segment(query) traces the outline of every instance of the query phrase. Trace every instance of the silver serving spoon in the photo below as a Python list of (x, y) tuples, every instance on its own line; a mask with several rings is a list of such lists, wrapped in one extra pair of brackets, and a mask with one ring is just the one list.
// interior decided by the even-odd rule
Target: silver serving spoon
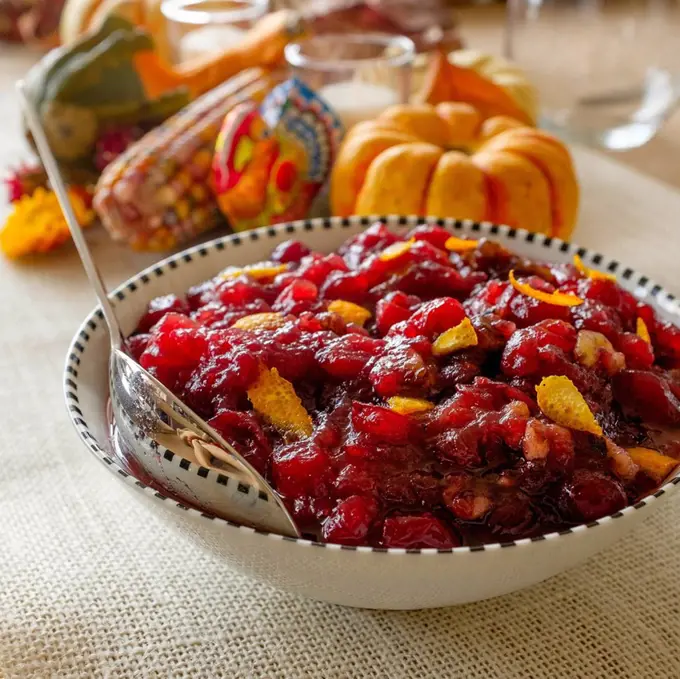
[(111, 405), (115, 427), (115, 447), (143, 469), (159, 486), (181, 500), (234, 522), (283, 535), (299, 537), (300, 533), (278, 494), (258, 472), (219, 434), (126, 353), (124, 338), (117, 317), (74, 212), (57, 162), (52, 152), (38, 113), (22, 81), (17, 86), (28, 124), (53, 189), (57, 196), (87, 276), (100, 304), (110, 335), (109, 384)]

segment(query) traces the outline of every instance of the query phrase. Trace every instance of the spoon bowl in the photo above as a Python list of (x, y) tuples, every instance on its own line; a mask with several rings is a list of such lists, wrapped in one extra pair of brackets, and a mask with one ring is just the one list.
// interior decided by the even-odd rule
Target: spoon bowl
[[(24, 85), (21, 81), (17, 86), (29, 126), (52, 187), (56, 194), (86, 273), (100, 304), (110, 337), (109, 380), (110, 398), (116, 450), (127, 468), (141, 468), (153, 483), (179, 500), (226, 519), (261, 530), (291, 537), (299, 537), (300, 533), (279, 495), (259, 473), (216, 431), (126, 353), (124, 340), (118, 319), (70, 202), (65, 184), (34, 105)], [(188, 470), (193, 465), (199, 465), (197, 479), (205, 478), (212, 471), (218, 475), (218, 482), (209, 494), (204, 494), (196, 484), (188, 484), (177, 468)]]

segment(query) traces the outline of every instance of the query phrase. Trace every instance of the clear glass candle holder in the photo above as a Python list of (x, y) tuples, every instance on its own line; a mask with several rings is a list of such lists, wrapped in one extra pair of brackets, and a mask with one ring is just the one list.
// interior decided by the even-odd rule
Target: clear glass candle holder
[(239, 41), (247, 30), (269, 10), (269, 0), (165, 0), (160, 7), (166, 22), (166, 29), (176, 64), (201, 56), (222, 50)]
[(542, 106), (542, 125), (567, 139), (613, 150), (625, 150), (641, 146), (650, 140), (680, 104), (680, 3), (674, 0), (507, 0), (506, 54), (524, 68), (539, 90)]
[(364, 33), (360, 34), (322, 34), (287, 46), (285, 52), (286, 59), (294, 75), (315, 90), (336, 112), (347, 130), (357, 123), (374, 118), (391, 105), (408, 102), (410, 94), (411, 71), (415, 53), (414, 43), (408, 37), (383, 34)]

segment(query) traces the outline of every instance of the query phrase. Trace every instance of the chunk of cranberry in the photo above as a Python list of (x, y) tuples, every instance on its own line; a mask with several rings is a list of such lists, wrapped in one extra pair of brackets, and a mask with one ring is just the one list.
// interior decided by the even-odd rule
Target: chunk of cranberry
[(481, 367), (478, 363), (458, 357), (454, 357), (447, 365), (441, 367), (438, 377), (437, 384), (440, 389), (449, 389), (461, 385), (470, 384), (475, 378), (481, 374)]
[(238, 403), (239, 397), (243, 395), (248, 387), (256, 381), (259, 371), (259, 362), (257, 356), (241, 346), (234, 349), (225, 355), (219, 356), (201, 364), (191, 375), (184, 388), (183, 397), (188, 405), (201, 414), (208, 415), (212, 413), (215, 408), (215, 403), (219, 395), (228, 393), (233, 403)]
[(431, 339), (462, 322), (466, 315), (462, 305), (459, 301), (450, 297), (439, 298), (426, 302), (415, 311), (410, 319), (413, 326), (422, 334), (426, 335)]
[(332, 271), (340, 271), (347, 272), (348, 268), (343, 259), (338, 254), (332, 254), (324, 256), (317, 253), (313, 253), (301, 259), (299, 268), (295, 271), (295, 275), (300, 278), (310, 282), (317, 286), (321, 286)]
[(660, 353), (669, 358), (671, 362), (669, 367), (674, 368), (680, 367), (680, 328), (670, 323), (655, 323), (653, 332), (655, 345)]
[(450, 232), (443, 228), (435, 225), (424, 224), (416, 227), (407, 235), (407, 238), (412, 238), (418, 241), (423, 241), (427, 242), (441, 250), (446, 250), (445, 245), (447, 241), (451, 236)]
[(612, 383), (614, 398), (627, 410), (648, 421), (668, 426), (680, 426), (680, 399), (674, 393), (668, 380), (660, 374), (639, 370), (623, 370), (614, 375)]
[(562, 492), (561, 503), (563, 509), (571, 519), (578, 521), (593, 521), (616, 512), (624, 508), (627, 503), (626, 493), (619, 481), (600, 472), (583, 469), (575, 471), (569, 482), (565, 484)]
[(535, 515), (528, 497), (524, 493), (518, 492), (513, 494), (505, 493), (495, 502), (492, 510), (486, 519), (486, 523), (491, 529), (493, 533), (503, 536), (515, 537), (523, 533), (535, 520)]
[(151, 337), (150, 333), (141, 333), (128, 338), (125, 343), (127, 350), (131, 357), (138, 361), (145, 350)]
[(445, 488), (443, 492), (443, 502), (447, 509), (457, 518), (463, 521), (479, 521), (485, 517), (492, 508), (493, 504), (490, 498), (485, 484), (464, 473), (458, 473), (447, 476), (445, 480)]
[(652, 345), (644, 339), (633, 333), (622, 333), (618, 339), (618, 350), (624, 354), (626, 361), (626, 366), (633, 369), (649, 369), (653, 365), (655, 356)]
[(518, 330), (512, 334), (504, 349), (501, 362), (501, 368), (504, 374), (511, 376), (525, 376), (540, 373), (542, 363), (548, 363), (552, 369), (561, 364), (565, 366), (573, 364), (572, 353), (576, 344), (577, 335), (574, 327), (564, 321), (556, 320), (546, 320), (529, 327)]
[(280, 312), (284, 314), (300, 314), (313, 308), (318, 296), (318, 289), (315, 284), (307, 280), (299, 279), (295, 279), (279, 294), (272, 305), (272, 310)]
[[(556, 319), (566, 321), (570, 320), (570, 312), (568, 307), (554, 305), (526, 295), (510, 288), (506, 292), (500, 304), (505, 307), (506, 317), (514, 322), (520, 327), (527, 327), (548, 319)], [(538, 276), (530, 276), (525, 278), (519, 278), (520, 282), (527, 283), (534, 289), (550, 293), (555, 292), (555, 287)]]
[(304, 257), (310, 254), (311, 250), (304, 244), (296, 240), (288, 240), (279, 244), (273, 251), (270, 259), (275, 262), (285, 263), (298, 262)]
[(358, 545), (365, 544), (370, 530), (377, 516), (378, 506), (374, 499), (363, 496), (352, 496), (341, 501), (322, 525), (322, 535), (326, 542), (349, 545)]
[(245, 276), (241, 276), (228, 279), (219, 283), (216, 289), (216, 294), (219, 301), (225, 306), (233, 309), (241, 307), (263, 298), (263, 290), (261, 285)]
[(460, 546), (460, 541), (450, 528), (442, 521), (429, 513), (415, 515), (397, 516), (388, 517), (383, 524), (382, 543), (383, 547), (414, 549), (428, 548), (447, 549)]
[(620, 317), (615, 310), (600, 303), (592, 300), (587, 300), (581, 305), (573, 307), (571, 312), (574, 326), (578, 329), (590, 330), (601, 333), (615, 345), (617, 338), (622, 331), (622, 325)]
[(206, 336), (200, 333), (197, 324), (186, 316), (180, 314), (168, 313), (152, 329), (152, 336), (139, 360), (140, 364), (149, 371), (171, 390), (176, 390), (181, 380), (199, 363), (201, 359), (208, 351)]
[(322, 497), (327, 495), (332, 479), (331, 464), (327, 452), (311, 441), (307, 440), (281, 446), (275, 450), (272, 459), (272, 473), (274, 481), (279, 492), (286, 497), (296, 497), (305, 496)]
[(339, 251), (345, 258), (352, 267), (356, 267), (362, 259), (370, 253), (379, 251), (402, 239), (391, 232), (384, 223), (377, 222), (364, 231), (355, 236), (340, 247)]
[(323, 370), (334, 378), (342, 380), (354, 379), (369, 369), (368, 363), (373, 358), (380, 355), (384, 347), (384, 341), (353, 334), (348, 334), (331, 341), (317, 353), (316, 359)]
[(333, 272), (327, 278), (321, 289), (321, 294), (324, 299), (329, 300), (340, 299), (360, 304), (365, 300), (368, 292), (369, 284), (367, 277), (361, 272), (352, 272), (348, 273), (340, 272)]
[(190, 310), (187, 302), (173, 294), (158, 297), (150, 301), (145, 312), (140, 320), (138, 324), (137, 331), (143, 333), (147, 332), (167, 313), (172, 312), (180, 314), (188, 315)]
[(442, 295), (453, 296), (467, 295), (477, 284), (486, 280), (486, 275), (482, 272), (471, 272), (465, 275), (453, 268), (436, 262), (424, 261), (415, 264), (401, 277), (397, 284), (397, 288), (407, 293), (417, 295), (423, 298), (428, 299)]
[(411, 422), (408, 417), (395, 412), (385, 407), (366, 404), (354, 401), (352, 405), (351, 417), (353, 426), (356, 431), (362, 433), (375, 440), (396, 444), (404, 444), (408, 442), (412, 432)]
[(224, 410), (208, 421), (208, 424), (224, 437), (240, 454), (262, 474), (266, 473), (267, 465), (271, 449), (267, 438), (259, 423), (251, 413), (231, 410)]
[(465, 309), (473, 316), (481, 315), (490, 312), (500, 312), (505, 308), (505, 304), (501, 304), (505, 294), (511, 287), (509, 282), (492, 279), (478, 287), (465, 302)]
[(423, 395), (427, 393), (434, 382), (434, 373), (432, 368), (426, 364), (421, 355), (412, 348), (407, 346), (398, 346), (377, 359), (370, 371), (369, 378), (376, 392), (384, 398), (402, 394)]
[(407, 298), (408, 296), (400, 292), (393, 292), (378, 301), (376, 308), (376, 326), (379, 333), (384, 336), (396, 324), (405, 321), (410, 317), (411, 313), (408, 307), (400, 303), (400, 297)]
[(600, 279), (584, 278), (579, 281), (578, 288), (578, 294), (580, 297), (600, 303), (617, 311), (621, 311), (622, 301), (621, 291), (615, 281), (604, 279)]
[(375, 481), (368, 472), (365, 466), (358, 463), (350, 463), (341, 469), (334, 482), (335, 492), (338, 497), (348, 497), (352, 495), (372, 495), (375, 490)]
[(193, 311), (216, 299), (216, 282), (212, 279), (198, 285), (190, 287), (187, 292), (186, 297), (189, 308)]

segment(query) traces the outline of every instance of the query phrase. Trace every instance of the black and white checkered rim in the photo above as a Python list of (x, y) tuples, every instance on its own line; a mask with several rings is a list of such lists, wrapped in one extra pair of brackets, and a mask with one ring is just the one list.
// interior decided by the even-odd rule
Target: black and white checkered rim
[[(485, 222), (475, 222), (470, 220), (432, 219), (414, 217), (376, 216), (369, 217), (331, 218), (304, 220), (221, 237), (171, 256), (136, 275), (111, 293), (112, 302), (121, 301), (154, 278), (163, 276), (166, 270), (189, 264), (215, 251), (236, 247), (245, 241), (258, 241), (279, 236), (283, 232), (293, 235), (313, 231), (360, 226), (367, 227), (377, 221), (382, 221), (393, 227), (411, 227), (425, 223), (431, 223), (456, 231), (462, 231), (489, 237), (499, 235), (511, 240), (531, 242), (548, 249), (570, 254), (578, 254), (584, 261), (634, 284), (636, 296), (652, 299), (656, 306), (662, 307), (680, 320), (680, 305), (675, 297), (653, 281), (616, 261), (559, 239)], [(78, 368), (92, 331), (105, 324), (101, 308), (96, 308), (84, 321), (72, 341), (67, 355), (64, 378), (65, 397), (70, 417), (80, 438), (90, 451), (125, 483), (154, 500), (200, 519), (223, 525), (226, 531), (233, 529), (258, 534), (264, 539), (291, 541), (304, 545), (336, 550), (392, 554), (419, 553), (427, 554), (479, 552), (531, 544), (585, 531), (621, 518), (647, 506), (674, 489), (680, 482), (680, 473), (652, 494), (618, 512), (589, 523), (536, 537), (506, 542), (448, 549), (411, 549), (360, 547), (321, 543), (305, 539), (293, 538), (249, 528), (184, 505), (144, 484), (119, 467), (108, 455), (91, 432), (79, 406), (78, 385)], [(202, 477), (224, 485), (227, 480), (223, 475), (191, 463), (188, 470)]]

